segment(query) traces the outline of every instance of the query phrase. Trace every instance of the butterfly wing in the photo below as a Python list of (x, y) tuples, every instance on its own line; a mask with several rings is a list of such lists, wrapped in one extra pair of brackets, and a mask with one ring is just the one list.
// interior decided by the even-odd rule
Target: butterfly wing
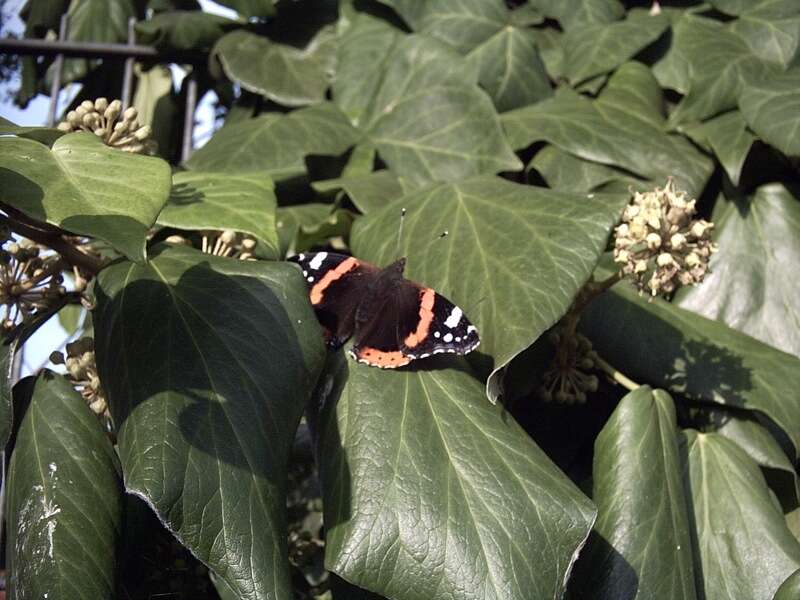
[(318, 319), (325, 330), (328, 344), (335, 349), (340, 347), (353, 335), (356, 312), (371, 279), (379, 270), (374, 266), (347, 255), (325, 252), (299, 254), (288, 259), (300, 266), (308, 287), (310, 300)]

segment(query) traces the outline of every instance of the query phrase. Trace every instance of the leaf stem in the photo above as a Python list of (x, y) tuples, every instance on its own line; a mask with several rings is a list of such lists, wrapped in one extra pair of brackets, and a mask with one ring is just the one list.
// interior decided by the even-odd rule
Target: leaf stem
[(20, 211), (1, 202), (0, 207), (8, 216), (0, 215), (0, 224), (6, 224), (12, 231), (33, 241), (47, 246), (61, 255), (66, 262), (81, 269), (94, 276), (105, 266), (106, 261), (83, 252), (65, 238), (66, 232), (59, 228), (49, 224), (39, 222), (29, 217)]
[(637, 389), (640, 385), (629, 378), (598, 356), (594, 358), (596, 366), (607, 374), (615, 381), (630, 391)]

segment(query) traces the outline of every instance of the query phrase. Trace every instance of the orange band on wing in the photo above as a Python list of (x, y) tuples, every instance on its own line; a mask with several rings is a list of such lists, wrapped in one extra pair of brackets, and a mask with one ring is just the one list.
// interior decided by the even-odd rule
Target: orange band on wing
[(324, 291), (334, 282), (351, 270), (357, 267), (359, 263), (357, 259), (350, 257), (341, 263), (334, 269), (328, 271), (310, 290), (310, 300), (313, 305), (317, 305), (322, 301)]
[(358, 350), (357, 357), (359, 360), (373, 366), (377, 366), (383, 368), (393, 368), (405, 365), (412, 360), (400, 351), (395, 351), (387, 352), (368, 347), (363, 347)]
[(429, 328), (434, 316), (433, 308), (435, 300), (435, 291), (430, 288), (424, 288), (421, 291), (421, 299), (419, 313), (420, 320), (415, 331), (411, 332), (404, 340), (405, 346), (412, 348), (417, 346), (422, 340), (426, 338), (429, 332)]

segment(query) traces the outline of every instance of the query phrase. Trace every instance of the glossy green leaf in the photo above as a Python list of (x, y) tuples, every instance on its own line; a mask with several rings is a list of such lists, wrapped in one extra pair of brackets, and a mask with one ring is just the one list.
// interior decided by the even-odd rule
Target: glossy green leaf
[(532, 32), (526, 29), (505, 25), (492, 36), (476, 47), (467, 55), (467, 59), (476, 66), (480, 83), (492, 98), (497, 111), (505, 111), (531, 104), (552, 96), (552, 90)]
[(720, 248), (710, 261), (711, 271), (701, 285), (684, 290), (679, 297), (680, 306), (709, 318), (715, 319), (784, 351), (800, 357), (800, 298), (796, 291), (796, 281), (787, 275), (786, 266), (800, 262), (800, 203), (795, 195), (783, 185), (776, 183), (759, 187), (752, 197), (729, 200), (720, 197), (714, 216), (716, 227), (714, 238)]
[[(638, 382), (662, 387), (690, 398), (763, 412), (785, 431), (794, 446), (795, 458), (800, 448), (800, 401), (795, 393), (800, 387), (800, 360), (728, 327), (658, 299), (650, 301), (639, 296), (633, 287), (623, 282), (593, 302), (584, 314), (580, 328), (591, 340), (596, 350), (613, 366)], [(607, 276), (608, 272), (598, 270), (597, 276), (601, 279)]]
[(219, 4), (226, 6), (234, 10), (243, 17), (267, 17), (272, 16), (275, 12), (275, 8), (272, 0), (217, 0)]
[(321, 384), (321, 399), (325, 403), (320, 438), (321, 472), (325, 502), (326, 566), (350, 582), (396, 600), (435, 600), (560, 598), (570, 569), (596, 515), (592, 504), (547, 457), (514, 421), (486, 400), (480, 383), (464, 371), (428, 362), (432, 370), (383, 371), (358, 364), (339, 353)]
[(12, 431), (13, 421), (12, 386), (11, 378), (13, 365), (13, 359), (16, 346), (15, 342), (3, 340), (0, 346), (0, 448), (5, 449)]
[(446, 0), (434, 2), (419, 2), (404, 0), (383, 1), (396, 9), (415, 31), (443, 41), (468, 57), (469, 61), (476, 66), (480, 84), (487, 90), (499, 112), (527, 105), (550, 96), (552, 92), (531, 31), (527, 27), (528, 23), (516, 26), (513, 12), (508, 10), (503, 0), (484, 0), (479, 2), (459, 0)]
[(785, 580), (776, 593), (773, 600), (794, 600), (800, 596), (800, 568)]
[(699, 559), (698, 574), (703, 573), (696, 583), (706, 598), (746, 598), (754, 600), (771, 600), (779, 587), (800, 565), (800, 543), (792, 536), (772, 498), (756, 463), (736, 444), (716, 434), (704, 434), (689, 430), (685, 432), (686, 460), (684, 475), (689, 491), (688, 498), (694, 515), (695, 539), (695, 552)]
[(571, 597), (593, 599), (646, 598), (697, 599), (688, 513), (685, 501), (674, 403), (667, 393), (642, 386), (623, 398), (595, 441), (593, 472), (593, 499), (598, 508), (598, 518), (586, 549), (580, 556), (570, 585)]
[(271, 113), (225, 126), (216, 132), (209, 142), (193, 154), (184, 166), (192, 170), (229, 173), (255, 171), (278, 180), (301, 174), (306, 170), (304, 159), (309, 154), (340, 155), (358, 141), (359, 135), (337, 107), (329, 103), (321, 103), (286, 114)]
[(701, 132), (706, 138), (708, 143), (734, 185), (738, 185), (744, 163), (751, 148), (757, 138), (747, 129), (747, 125), (739, 110), (734, 110), (708, 120), (701, 127)]
[(56, 140), (64, 135), (64, 132), (54, 128), (27, 126), (19, 126), (0, 116), (0, 135), (15, 135), (22, 138), (28, 138), (39, 142), (51, 147)]
[[(350, 243), (356, 255), (379, 265), (389, 264), (396, 259), (398, 221), (401, 207), (407, 209), (400, 249), (401, 255), (408, 257), (407, 277), (432, 287), (460, 306), (479, 331), (482, 343), (477, 352), (491, 357), (493, 374), (488, 384), (489, 397), (494, 401), (501, 392), (499, 370), (531, 344), (566, 312), (575, 295), (588, 277), (605, 245), (608, 233), (626, 202), (626, 196), (597, 195), (593, 198), (515, 184), (499, 178), (484, 176), (453, 184), (436, 185), (400, 198), (382, 209), (372, 211), (355, 223)], [(448, 237), (439, 238), (445, 230)]]
[(779, 472), (785, 483), (784, 490), (789, 497), (791, 505), (796, 507), (800, 501), (800, 482), (797, 474), (786, 454), (767, 428), (759, 423), (756, 419), (737, 414), (729, 414), (718, 411), (719, 415), (712, 413), (713, 428), (714, 432), (734, 442), (748, 454), (759, 465)]
[[(437, 180), (456, 180), (470, 175), (520, 169), (521, 164), (506, 143), (490, 98), (474, 84), (474, 68), (453, 50), (442, 43), (424, 36), (410, 35), (399, 39), (384, 60), (387, 67), (370, 84), (374, 95), (358, 121), (360, 127), (393, 173), (416, 185)], [(344, 71), (356, 79), (349, 81), (340, 81), (339, 91), (355, 88), (364, 90), (364, 84), (351, 64)]]
[[(128, 20), (136, 15), (132, 0), (71, 0), (68, 12), (69, 24), (67, 38), (70, 42), (123, 43), (127, 42)], [(81, 79), (91, 70), (92, 64), (99, 61), (80, 58), (65, 59), (61, 81), (62, 85)]]
[(601, 23), (588, 24), (570, 29), (562, 40), (565, 50), (565, 73), (573, 85), (583, 82), (592, 77), (611, 71), (624, 63), (660, 36), (670, 24), (665, 15), (650, 15), (646, 9), (632, 10), (624, 20), (609, 24)]
[(227, 229), (251, 235), (257, 240), (256, 252), (261, 258), (278, 258), (278, 239), (275, 227), (275, 213), (276, 201), (271, 180), (265, 175), (241, 173), (237, 174), (206, 173), (189, 171), (174, 174), (171, 198), (158, 217), (158, 224), (190, 231)]
[(800, 51), (800, 4), (793, 0), (764, 0), (757, 2), (752, 2), (739, 18), (731, 24), (731, 30), (745, 40), (753, 52), (762, 59), (777, 63), (784, 67), (797, 62)]
[(58, 320), (61, 327), (71, 336), (75, 334), (80, 326), (86, 310), (79, 304), (68, 304), (58, 312)]
[(281, 256), (286, 257), (297, 253), (295, 249), (297, 236), (302, 226), (313, 226), (327, 219), (335, 209), (334, 205), (319, 203), (306, 203), (294, 206), (278, 207), (276, 213), (276, 224)]
[(557, 146), (548, 145), (535, 155), (528, 167), (537, 171), (551, 188), (558, 190), (579, 193), (588, 193), (603, 185), (616, 180), (621, 180), (627, 183), (641, 185), (642, 182), (631, 177), (624, 172), (602, 164), (585, 160), (561, 150)]
[(392, 200), (401, 196), (409, 190), (407, 184), (387, 170), (379, 170), (366, 175), (340, 178), (316, 182), (311, 185), (314, 189), (321, 192), (340, 189), (344, 191), (359, 210), (365, 214), (371, 210), (382, 207)]
[(0, 171), (4, 183), (0, 190), (0, 200), (34, 218), (60, 226), (69, 231), (102, 239), (133, 260), (143, 260), (145, 256), (145, 243), (149, 230), (168, 197), (171, 183), (170, 166), (161, 159), (124, 152), (107, 146), (91, 133), (72, 133), (59, 138), (50, 149), (34, 141), (16, 138), (0, 138)]
[(302, 49), (274, 42), (267, 38), (241, 29), (225, 35), (215, 46), (214, 55), (220, 62), (223, 70), (229, 79), (241, 84), (244, 89), (262, 95), (275, 102), (287, 106), (303, 106), (324, 100), (327, 87), (335, 65), (336, 36), (331, 28), (323, 28), (306, 47)]
[(228, 30), (245, 24), (224, 17), (199, 11), (171, 11), (156, 14), (147, 20), (139, 22), (136, 26), (137, 42), (152, 45), (163, 50), (195, 50), (208, 52), (217, 40), (223, 36)]
[[(667, 177), (673, 176), (677, 185), (695, 195), (699, 195), (712, 171), (712, 163), (680, 135), (664, 133), (664, 123), (655, 123), (656, 108), (652, 106), (649, 112), (645, 112), (640, 101), (632, 92), (640, 89), (648, 99), (654, 82), (651, 76), (649, 82), (636, 75), (637, 86), (631, 87), (631, 80), (624, 67), (613, 76), (597, 100), (592, 101), (567, 88), (562, 88), (555, 97), (532, 106), (504, 113), (501, 118), (510, 142), (514, 148), (522, 149), (538, 141), (546, 141), (569, 153), (584, 159), (621, 168), (655, 181), (665, 181)], [(640, 70), (641, 66), (629, 68)]]
[(286, 598), (289, 594), (289, 566), (287, 562), (285, 496), (286, 465), (295, 430), (325, 355), (319, 328), (308, 301), (305, 283), (292, 264), (251, 262), (209, 256), (191, 248), (159, 246), (146, 266), (121, 261), (101, 271), (97, 281), (94, 317), (97, 362), (118, 431), (118, 445), (127, 491), (145, 499), (182, 543), (220, 576), (243, 599)]
[(625, 13), (625, 8), (619, 0), (529, 0), (529, 4), (545, 15), (557, 20), (565, 30), (585, 24), (597, 23), (606, 24), (622, 18)]
[(114, 597), (116, 574), (115, 548), (121, 532), (122, 488), (117, 459), (112, 445), (97, 418), (67, 380), (44, 370), (36, 381), (32, 397), (20, 425), (10, 465), (8, 480), (8, 536), (7, 549), (9, 598), (19, 600), (35, 599), (62, 600), (94, 600)]
[(800, 116), (796, 110), (800, 100), (800, 68), (794, 68), (784, 73), (771, 76), (767, 75), (753, 79), (744, 85), (739, 100), (739, 106), (745, 119), (752, 130), (766, 142), (788, 155), (795, 156), (800, 155)]

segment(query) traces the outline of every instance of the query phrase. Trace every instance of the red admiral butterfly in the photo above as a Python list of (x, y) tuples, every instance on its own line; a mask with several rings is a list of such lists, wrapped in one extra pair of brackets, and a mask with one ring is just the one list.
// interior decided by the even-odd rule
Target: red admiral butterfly
[(433, 290), (403, 278), (406, 259), (402, 258), (383, 269), (349, 256), (333, 253), (319, 252), (299, 255), (287, 259), (300, 265), (307, 283), (310, 299), (319, 321), (324, 327), (328, 345), (335, 349), (341, 347), (350, 337), (354, 337), (354, 343), (349, 355), (360, 362), (383, 368), (394, 368), (408, 364), (412, 360), (440, 353), (468, 354), (480, 344), (477, 330), (468, 320), (461, 309)]

